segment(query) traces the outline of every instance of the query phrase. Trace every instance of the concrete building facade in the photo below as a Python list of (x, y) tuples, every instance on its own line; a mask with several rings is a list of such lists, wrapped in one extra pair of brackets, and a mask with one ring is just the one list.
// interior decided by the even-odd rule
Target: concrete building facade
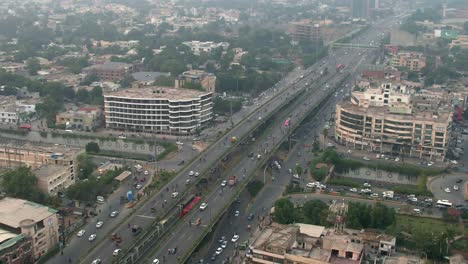
[(206, 125), (213, 117), (212, 92), (203, 92), (190, 89), (181, 89), (165, 87), (144, 87), (146, 88), (127, 89), (109, 93), (104, 95), (105, 105), (105, 119), (106, 127), (111, 129), (168, 134), (191, 134), (198, 128)]
[(34, 259), (37, 259), (51, 250), (58, 244), (59, 238), (59, 226), (57, 214), (57, 211), (49, 207), (20, 199), (10, 198), (9, 197), (0, 199), (0, 227), (4, 230), (19, 235), (21, 234), (32, 239), (32, 248)]
[(419, 71), (426, 66), (426, 58), (422, 53), (410, 52), (398, 52), (400, 53), (396, 54), (392, 57), (392, 66), (399, 67), (404, 67), (410, 70), (411, 71)]
[(300, 21), (291, 23), (291, 32), (290, 34), (293, 39), (293, 40), (298, 41), (304, 40), (317, 41), (321, 39), (321, 29), (320, 24), (314, 23), (310, 22), (312, 21), (304, 20), (306, 21)]
[(97, 107), (82, 107), (76, 110), (71, 110), (64, 112), (56, 114), (56, 125), (65, 125), (69, 128), (88, 131), (93, 131), (101, 125), (102, 121), (102, 112), (101, 108)]
[(175, 81), (175, 88), (182, 88), (187, 84), (191, 83), (200, 85), (205, 91), (214, 93), (215, 92), (216, 82), (216, 77), (214, 74), (199, 70), (192, 70), (184, 72), (177, 77)]
[(119, 81), (127, 75), (133, 72), (133, 65), (125, 63), (117, 62), (106, 62), (102, 64), (96, 64), (89, 67), (83, 69), (83, 73), (90, 75), (91, 74), (96, 74), (101, 80), (108, 81)]

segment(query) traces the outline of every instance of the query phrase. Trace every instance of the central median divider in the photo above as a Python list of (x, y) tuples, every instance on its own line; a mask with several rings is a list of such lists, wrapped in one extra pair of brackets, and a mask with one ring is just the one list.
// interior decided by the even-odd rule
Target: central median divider
[[(232, 194), (228, 202), (216, 215), (200, 236), (194, 243), (191, 249), (184, 254), (179, 260), (179, 263), (185, 263), (192, 254), (199, 244), (207, 234), (211, 231), (213, 227), (216, 223), (226, 211), (232, 203), (240, 194), (250, 181), (255, 175), (257, 170), (265, 164), (270, 157), (280, 146), (283, 141), (289, 137), (289, 132), (280, 139), (272, 150), (273, 151), (268, 152), (269, 155), (264, 155), (262, 159), (257, 163), (258, 165), (248, 176), (243, 182), (236, 187), (236, 191)], [(334, 87), (334, 89), (330, 89), (330, 91), (324, 98), (320, 99), (320, 103), (310, 108), (308, 112), (304, 113), (298, 122), (292, 127), (291, 131), (297, 128), (301, 124), (304, 119), (308, 117), (309, 113), (318, 107), (320, 107), (322, 102), (328, 99), (337, 89), (349, 76), (347, 73)], [(278, 120), (280, 124), (282, 120)]]
[[(138, 244), (147, 244), (148, 238), (154, 238), (155, 232), (151, 230), (159, 225), (159, 221), (155, 221), (155, 223), (146, 228), (135, 242), (131, 248), (124, 248), (118, 258), (112, 262), (124, 263), (128, 262), (122, 262), (126, 257), (134, 248), (138, 248)], [(245, 139), (253, 131), (266, 121), (258, 122), (247, 132), (243, 134), (241, 139), (235, 142), (220, 155), (217, 159), (212, 161), (200, 175), (205, 175), (209, 170), (211, 168), (227, 155)], [(291, 95), (289, 99), (279, 105), (279, 107), (267, 114), (264, 120), (268, 120), (271, 116), (279, 111), (283, 107), (289, 104), (300, 95), (304, 92), (304, 88), (298, 90), (295, 94)], [(243, 125), (248, 120), (257, 113), (257, 111), (265, 106), (270, 102), (288, 91), (288, 89), (284, 89), (282, 92), (273, 97), (264, 104), (261, 105), (244, 118), (236, 127)], [(167, 218), (166, 214), (169, 213), (179, 206), (179, 202), (186, 198), (190, 189), (194, 187), (203, 177), (200, 177), (199, 180), (193, 182), (187, 190), (182, 194), (180, 199), (174, 205), (167, 209), (163, 216), (158, 219)], [(213, 144), (199, 155), (202, 155), (216, 146), (224, 138), (221, 137)], [(190, 164), (184, 167), (182, 171), (186, 170), (189, 166), (193, 165), (193, 159)], [(224, 135), (226, 135), (235, 133), (231, 130)], [(316, 71), (314, 71), (307, 75), (312, 75)], [(237, 137), (240, 135), (231, 135)], [(297, 82), (292, 85), (295, 86)], [(167, 231), (167, 228), (163, 229)]]

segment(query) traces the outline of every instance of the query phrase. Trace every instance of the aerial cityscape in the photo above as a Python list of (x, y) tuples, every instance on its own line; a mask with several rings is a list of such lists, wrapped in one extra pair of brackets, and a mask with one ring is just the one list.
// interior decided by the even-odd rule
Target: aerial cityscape
[(468, 156), (463, 155), (468, 137), (468, 0), (1, 0), (0, 13), (0, 264), (108, 264), (214, 263), (219, 264), (468, 264), (468, 169)]

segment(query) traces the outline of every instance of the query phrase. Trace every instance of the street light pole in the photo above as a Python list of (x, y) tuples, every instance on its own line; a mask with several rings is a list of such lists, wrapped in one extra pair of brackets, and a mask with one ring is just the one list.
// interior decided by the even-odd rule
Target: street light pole
[(266, 183), (266, 169), (268, 168), (268, 164), (265, 164), (265, 168), (263, 172), (263, 181), (265, 185)]

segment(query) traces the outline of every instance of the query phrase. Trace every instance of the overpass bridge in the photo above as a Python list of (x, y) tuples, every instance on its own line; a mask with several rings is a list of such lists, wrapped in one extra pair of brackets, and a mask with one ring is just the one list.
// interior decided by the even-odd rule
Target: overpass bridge
[(379, 46), (369, 45), (353, 43), (341, 43), (333, 42), (335, 43), (331, 43), (330, 46), (332, 48), (345, 48), (362, 49), (376, 49), (380, 48)]

